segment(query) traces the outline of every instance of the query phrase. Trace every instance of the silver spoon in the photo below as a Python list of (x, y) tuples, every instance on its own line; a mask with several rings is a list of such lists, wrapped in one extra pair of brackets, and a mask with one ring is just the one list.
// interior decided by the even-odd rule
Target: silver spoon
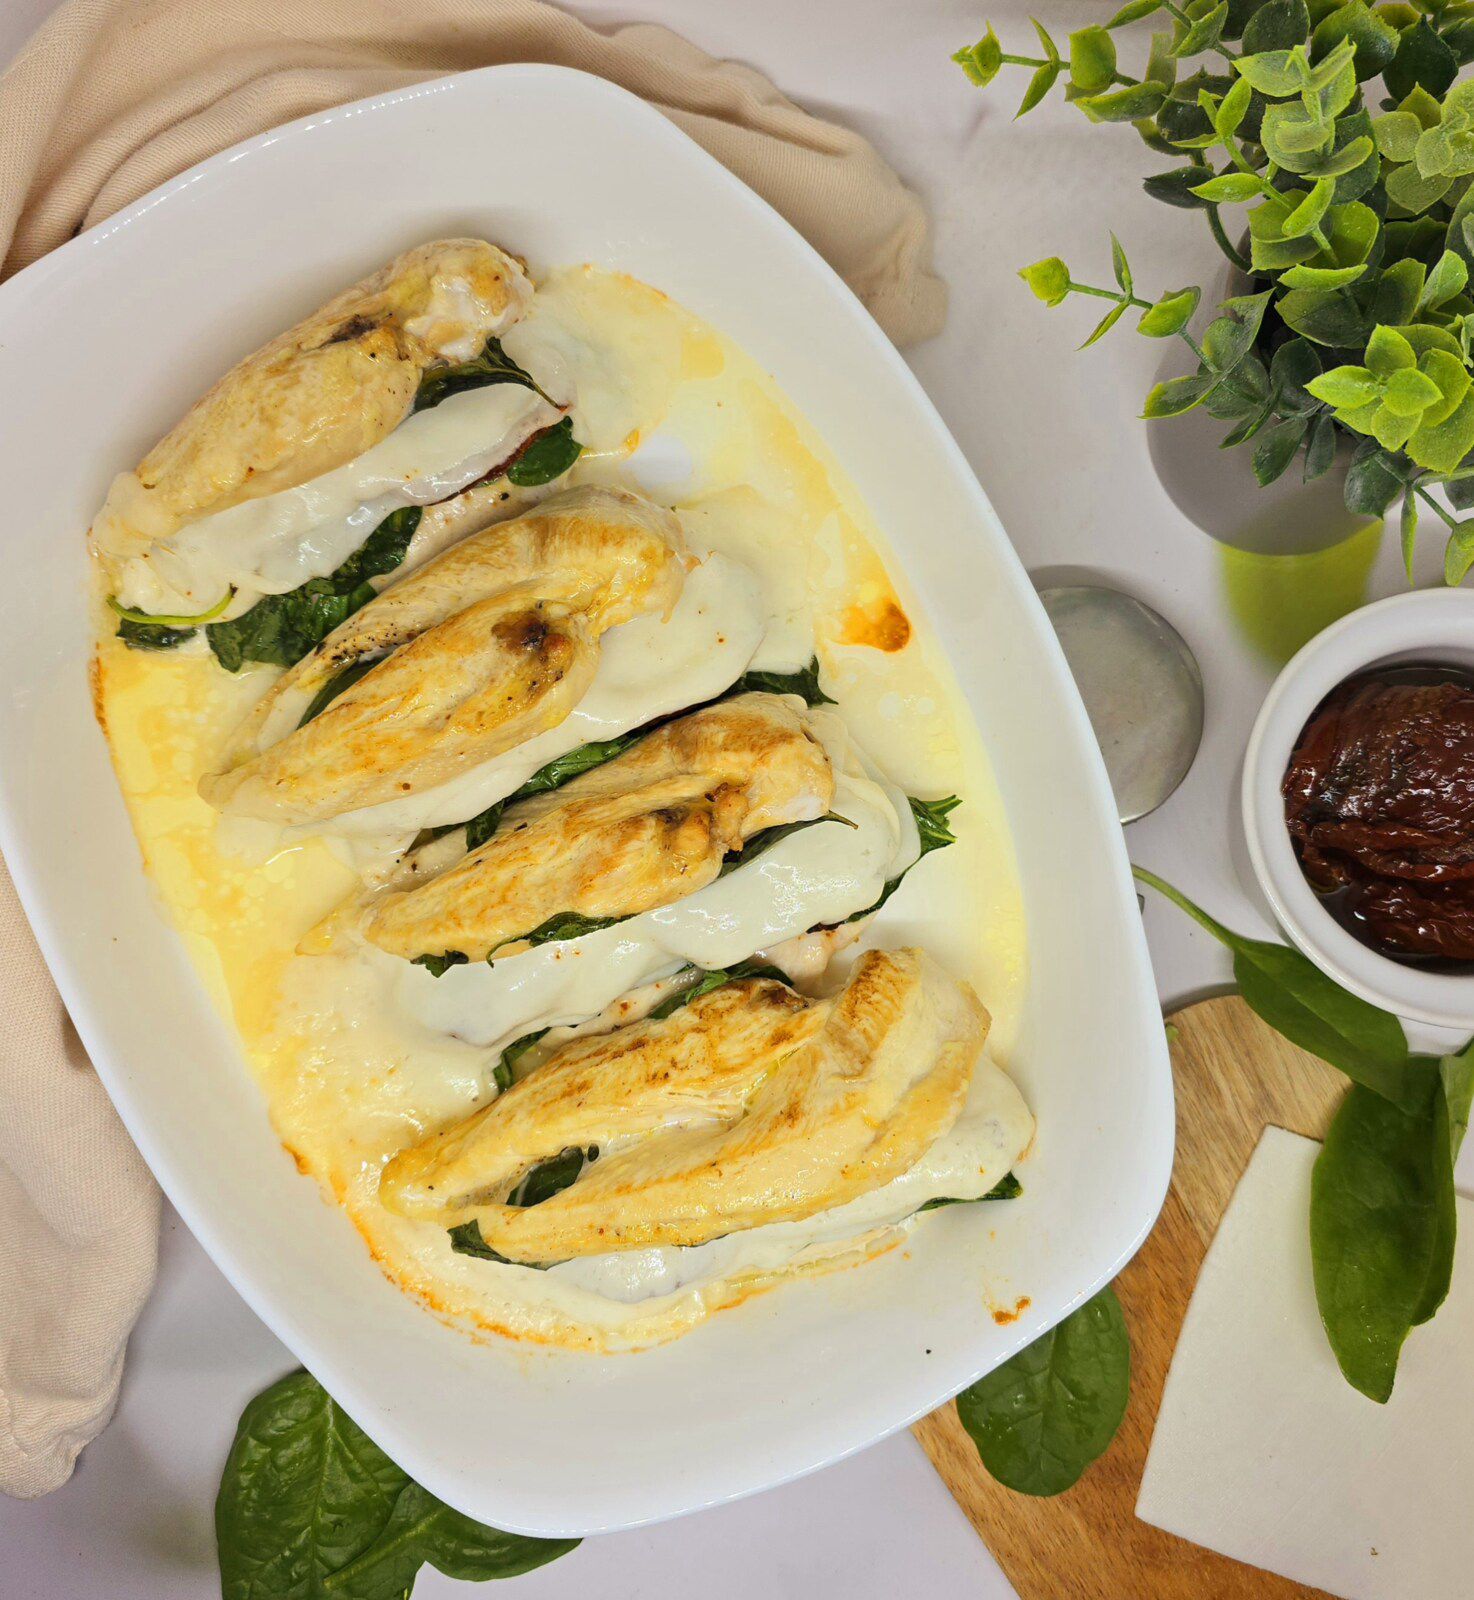
[(1205, 699), (1201, 674), (1193, 654), (1177, 631), (1152, 609), (1121, 591), (1101, 586), (1072, 585), (1040, 589), (1040, 597), (1053, 624), (1083, 700), (1106, 765), (1122, 824), (1154, 812), (1176, 789), (1189, 771), (1202, 739)]

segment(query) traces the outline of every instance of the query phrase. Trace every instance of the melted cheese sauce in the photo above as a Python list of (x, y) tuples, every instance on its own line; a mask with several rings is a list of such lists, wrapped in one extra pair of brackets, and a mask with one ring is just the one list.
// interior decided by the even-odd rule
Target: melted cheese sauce
[(508, 459), (532, 434), (557, 422), (561, 414), (536, 392), (518, 384), (502, 383), (453, 395), (431, 408), (409, 417), (377, 444), (344, 465), (296, 487), (243, 502), (194, 520), (125, 563), (118, 594), (123, 605), (152, 614), (199, 614), (234, 587), (231, 615), (240, 613), (265, 594), (286, 593), (311, 578), (329, 575), (358, 549), (383, 519), (398, 509), (448, 499)]
[[(965, 1116), (911, 1173), (840, 1211), (687, 1250), (588, 1260), (540, 1273), (455, 1255), (443, 1230), (395, 1217), (377, 1203), (378, 1174), (392, 1153), (474, 1110), (490, 1096), (499, 1040), (484, 1017), (474, 1019), (475, 1044), (401, 1012), (378, 964), (356, 955), (297, 955), (297, 943), (359, 887), (358, 875), (329, 840), (221, 820), (194, 789), (272, 676), (269, 668), (228, 676), (205, 654), (129, 652), (98, 601), (98, 704), (149, 871), (221, 1008), (234, 1019), (284, 1145), (352, 1219), (387, 1275), (437, 1313), (463, 1327), (589, 1350), (627, 1349), (672, 1337), (774, 1281), (866, 1259), (898, 1242), (925, 1198), (986, 1193), (1028, 1142), (1028, 1116), (1006, 1076), (980, 1062)], [(825, 681), (859, 746), (883, 757), (885, 786), (861, 774), (895, 818), (894, 792), (961, 795), (954, 847), (920, 865), (867, 933), (864, 943), (920, 943), (976, 988), (994, 1017), (988, 1053), (1006, 1065), (1024, 981), (1022, 914), (1002, 808), (969, 715), (940, 653), (888, 577), (882, 539), (825, 448), (764, 373), (736, 347), (652, 288), (617, 274), (576, 267), (552, 274), (505, 343), (510, 355), (537, 371), (555, 355), (564, 367), (546, 383), (576, 382), (575, 434), (589, 446), (571, 480), (623, 483), (674, 502), (693, 544), (741, 562), (759, 591), (740, 647), (757, 666), (798, 667), (817, 646)], [(853, 831), (833, 824), (795, 833), (769, 853), (807, 842), (799, 863)], [(766, 855), (721, 883), (761, 870)]]

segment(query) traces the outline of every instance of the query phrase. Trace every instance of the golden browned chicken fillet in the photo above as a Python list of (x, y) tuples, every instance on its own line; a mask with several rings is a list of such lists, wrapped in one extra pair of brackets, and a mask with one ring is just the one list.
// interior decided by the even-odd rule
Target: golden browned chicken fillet
[(429, 242), (408, 251), (233, 367), (144, 458), (134, 473), (117, 480), (96, 530), (100, 548), (118, 558), (169, 534), (186, 521), (304, 483), (355, 458), (385, 437), (410, 413), (424, 369), (440, 361), (466, 361), (515, 320), (533, 292), (522, 265), (496, 246), (475, 238)]
[[(462, 541), (370, 602), (278, 681), (242, 727), (223, 771), (201, 779), (201, 795), (223, 811), (281, 822), (311, 822), (432, 788), (560, 723), (581, 697), (596, 670), (602, 633), (643, 613), (669, 613), (685, 580), (681, 538), (674, 516), (637, 496), (617, 490), (584, 487), (553, 498), (520, 517), (491, 527)], [(375, 663), (304, 724), (315, 697), (340, 672)]]
[(766, 828), (825, 816), (833, 796), (834, 776), (828, 756), (793, 703), (775, 695), (755, 692), (668, 722), (623, 754), (552, 793), (524, 801), (506, 811), (493, 838), (427, 881), (371, 900), (362, 927), (370, 943), (404, 958), (458, 951), (472, 961), (484, 960), (565, 912), (589, 919), (625, 918), (679, 900), (716, 879), (726, 857)]
[[(925, 952), (909, 949), (865, 954), (844, 990), (832, 999), (808, 1000), (773, 980), (751, 979), (717, 988), (666, 1017), (567, 1045), (474, 1117), (396, 1156), (385, 1168), (379, 1194), (390, 1210), (449, 1228), (475, 1221), (487, 1246), (511, 1262), (535, 1264), (655, 1246), (688, 1246), (768, 1223), (806, 1218), (848, 1202), (906, 1172), (957, 1119), (990, 1018), (969, 987), (952, 979)], [(517, 1186), (535, 1166), (570, 1150), (598, 1150), (571, 1185), (537, 1204), (510, 1204)]]

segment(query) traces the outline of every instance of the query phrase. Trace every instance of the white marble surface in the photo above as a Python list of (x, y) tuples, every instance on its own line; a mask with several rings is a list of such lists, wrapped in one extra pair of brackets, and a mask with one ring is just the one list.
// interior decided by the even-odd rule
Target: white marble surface
[[(994, 500), (1029, 568), (1057, 579), (1061, 569), (1106, 577), (1158, 607), (1185, 635), (1203, 666), (1208, 704), (1205, 744), (1187, 783), (1160, 813), (1130, 828), (1132, 853), (1246, 931), (1269, 927), (1244, 863), (1233, 798), (1244, 737), (1274, 668), (1239, 637), (1226, 612), (1220, 552), (1178, 517), (1155, 479), (1137, 410), (1164, 352), (1124, 327), (1098, 347), (1075, 354), (1092, 319), (1073, 305), (1049, 312), (1030, 299), (1014, 269), (1042, 255), (1060, 252), (1086, 281), (1109, 281), (1108, 228), (1122, 235), (1143, 284), (1162, 289), (1220, 274), (1214, 248), (1198, 220), (1147, 200), (1135, 180), (1162, 165), (1125, 128), (1095, 128), (1061, 105), (1013, 125), (1008, 96), (978, 94), (946, 57), (983, 29), (974, 0), (804, 0), (744, 0), (597, 0), (573, 8), (593, 21), (664, 21), (710, 51), (756, 64), (798, 101), (862, 129), (926, 197), (936, 223), (939, 266), (953, 289), (948, 330), (911, 359)], [(120, 1414), (65, 1489), (35, 1504), (0, 1500), (0, 1600), (173, 1600), (215, 1593), (210, 1515), (219, 1468), (242, 1402), (293, 1363), (223, 1281), (180, 1224), (167, 1226), (158, 1289), (133, 1341)], [(512, 1587), (519, 1597), (658, 1597), (685, 1591), (699, 1572), (702, 1596), (885, 1600), (903, 1592), (1002, 1600), (1013, 1593), (907, 1435), (849, 1463), (764, 1497), (648, 1531), (602, 1539)], [(1145, 911), (1163, 998), (1177, 1000), (1223, 982), (1228, 966), (1209, 938), (1156, 903)], [(0, 60), (9, 59), (54, 0), (0, 0)], [(1100, 17), (1096, 4), (1054, 0), (1041, 13), (1058, 37)], [(1032, 49), (1023, 0), (1005, 0), (991, 9), (1001, 35)], [(415, 1590), (427, 1598), (473, 1591), (431, 1574)], [(1395, 558), (1383, 550), (1372, 592), (1396, 588)]]

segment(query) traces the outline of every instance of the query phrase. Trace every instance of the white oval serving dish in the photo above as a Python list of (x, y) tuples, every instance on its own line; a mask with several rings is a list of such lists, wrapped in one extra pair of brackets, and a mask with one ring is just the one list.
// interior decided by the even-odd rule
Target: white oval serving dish
[[(658, 113), (602, 80), (541, 65), (488, 68), (303, 119), (209, 160), (0, 286), (0, 450), (13, 600), (0, 641), (0, 845), (78, 1029), (139, 1147), (194, 1232), (254, 1309), (403, 1467), (459, 1510), (509, 1529), (542, 1534), (598, 1532), (670, 1516), (785, 1481), (899, 1430), (1040, 1334), (1120, 1269), (1155, 1220), (1171, 1171), (1173, 1111), (1167, 1050), (1121, 835), (1090, 729), (1044, 615), (985, 495), (909, 370), (847, 289), (788, 225)], [(117, 466), (137, 458), (218, 371), (368, 268), (421, 239), (464, 232), (500, 239), (540, 264), (589, 260), (645, 278), (721, 328), (765, 366), (822, 435), (890, 538), (901, 591), (917, 598), (949, 654), (985, 739), (1010, 820), (1028, 923), (1030, 983), (1011, 1063), (1040, 1123), (1024, 1199), (980, 1213), (954, 1207), (884, 1261), (756, 1298), (671, 1346), (607, 1359), (469, 1340), (436, 1320), (383, 1279), (346, 1217), (322, 1201), (275, 1139), (250, 1071), (152, 897), (89, 699), (83, 532)], [(1015, 1322), (994, 1322), (987, 1297), (1002, 1288), (1029, 1301)]]

